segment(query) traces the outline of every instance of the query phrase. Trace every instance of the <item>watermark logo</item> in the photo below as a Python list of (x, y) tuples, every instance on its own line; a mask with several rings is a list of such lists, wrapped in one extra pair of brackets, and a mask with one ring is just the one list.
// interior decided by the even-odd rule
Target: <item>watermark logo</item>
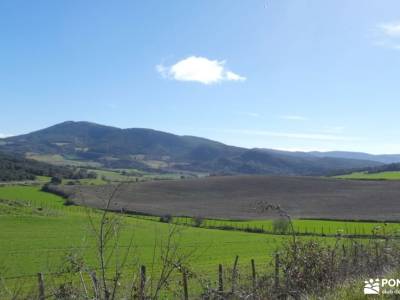
[(364, 294), (369, 295), (378, 295), (380, 292), (380, 280), (378, 279), (372, 279), (372, 278), (370, 279), (365, 281), (364, 290)]
[(392, 279), (394, 278), (389, 279), (385, 278), (379, 279), (380, 278), (374, 279), (370, 278), (369, 280), (365, 280), (364, 283), (363, 293), (366, 295), (393, 294), (400, 295), (400, 279)]

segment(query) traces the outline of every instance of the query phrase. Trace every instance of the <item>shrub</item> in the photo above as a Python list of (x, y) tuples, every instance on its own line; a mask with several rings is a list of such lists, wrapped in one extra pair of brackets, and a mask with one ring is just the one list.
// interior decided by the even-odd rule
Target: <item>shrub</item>
[(53, 184), (57, 185), (62, 183), (62, 179), (60, 177), (56, 176), (55, 176), (51, 178), (51, 184)]
[(59, 196), (63, 198), (68, 198), (70, 195), (66, 192), (60, 189), (55, 185), (53, 185), (48, 183), (44, 185), (43, 185), (41, 189), (41, 191), (45, 192), (52, 193)]
[(75, 202), (72, 200), (68, 198), (64, 201), (64, 205), (67, 206), (75, 205)]
[(195, 217), (193, 220), (195, 228), (196, 227), (201, 227), (201, 224), (202, 226), (204, 220), (203, 218), (198, 216), (199, 217)]
[(261, 228), (253, 227), (248, 227), (244, 229), (245, 232), (258, 233), (262, 233), (266, 232)]
[(168, 215), (161, 216), (159, 221), (165, 223), (171, 223), (173, 219), (173, 218), (170, 214), (166, 214)]
[(272, 223), (273, 232), (275, 233), (284, 234), (288, 232), (289, 227), (290, 223), (289, 220), (282, 218), (278, 218), (280, 219), (275, 219)]

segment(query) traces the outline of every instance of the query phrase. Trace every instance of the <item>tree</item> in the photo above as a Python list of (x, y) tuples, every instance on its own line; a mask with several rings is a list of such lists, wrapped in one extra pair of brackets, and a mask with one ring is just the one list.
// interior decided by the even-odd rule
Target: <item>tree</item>
[(53, 184), (57, 185), (62, 183), (62, 179), (61, 178), (57, 176), (53, 176), (51, 179), (51, 184)]

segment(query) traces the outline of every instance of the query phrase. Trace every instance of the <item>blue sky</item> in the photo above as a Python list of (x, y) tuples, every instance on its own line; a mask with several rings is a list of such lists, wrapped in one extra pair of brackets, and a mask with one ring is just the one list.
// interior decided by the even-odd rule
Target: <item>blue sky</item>
[(237, 146), (301, 150), (347, 150), (377, 153), (400, 153), (399, 91), (400, 53), (400, 1), (335, 0), (291, 1), (280, 0), (226, 1), (221, 0), (181, 1), (117, 1), (43, 0), (29, 1), (5, 0), (0, 2), (0, 136), (25, 133), (68, 120), (85, 120), (124, 128), (145, 127), (181, 134), (203, 136)]

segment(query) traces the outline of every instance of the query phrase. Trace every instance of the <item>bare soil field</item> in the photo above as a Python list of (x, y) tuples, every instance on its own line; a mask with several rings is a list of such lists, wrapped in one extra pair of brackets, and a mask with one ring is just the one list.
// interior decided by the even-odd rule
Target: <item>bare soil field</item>
[[(115, 197), (110, 209), (144, 213), (156, 215), (197, 216), (212, 218), (241, 219), (258, 219), (275, 216), (277, 213), (262, 214), (256, 209), (258, 201), (263, 201), (280, 206), (287, 211), (295, 218), (322, 218), (364, 220), (400, 220), (400, 181), (363, 181), (334, 179), (311, 177), (248, 176), (210, 177), (198, 179), (159, 181), (136, 183), (129, 183), (122, 185)], [(104, 208), (106, 198), (113, 186), (66, 186), (61, 188), (67, 192), (76, 203), (99, 208)]]

